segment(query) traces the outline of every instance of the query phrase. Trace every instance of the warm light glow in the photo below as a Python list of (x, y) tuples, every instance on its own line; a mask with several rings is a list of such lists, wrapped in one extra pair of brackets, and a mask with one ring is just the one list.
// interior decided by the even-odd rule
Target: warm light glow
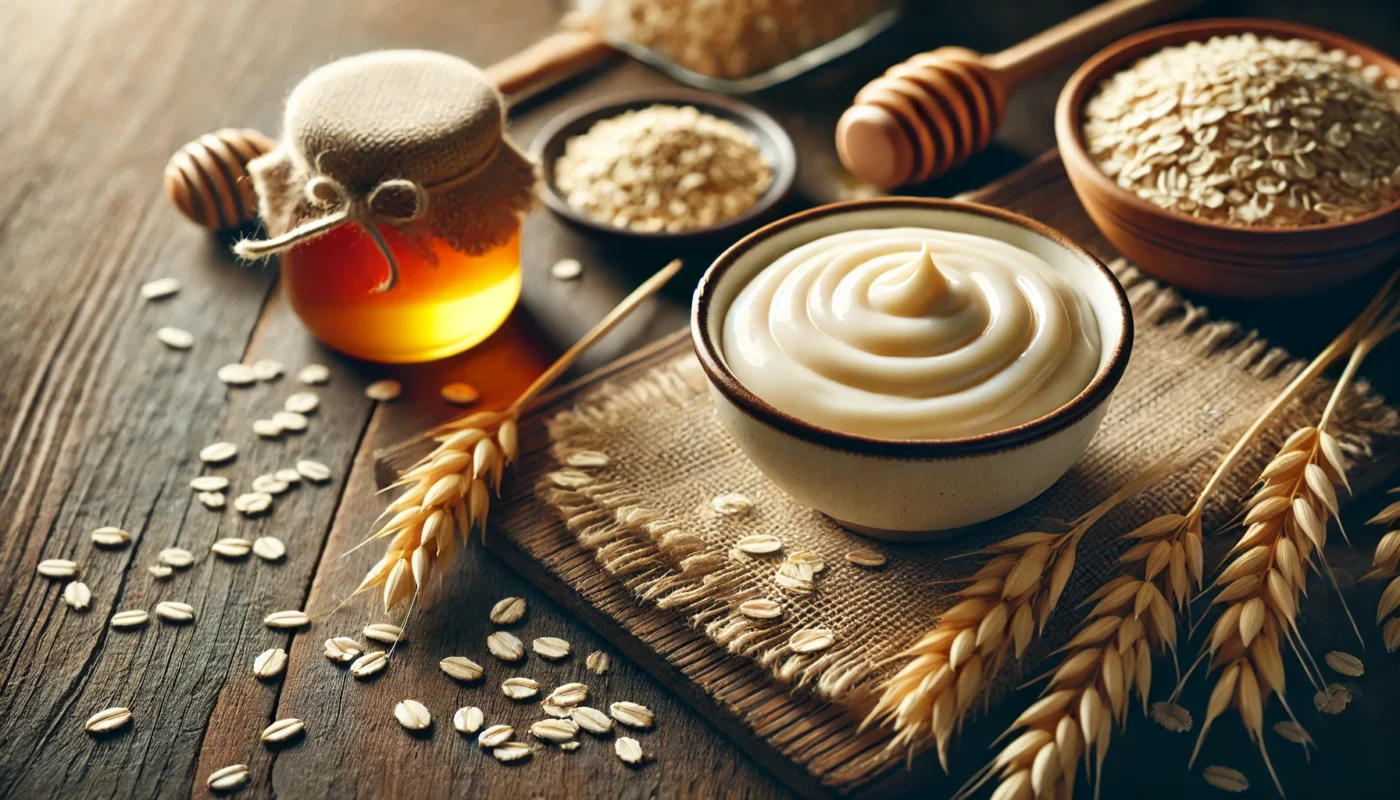
[(370, 237), (357, 226), (347, 226), (294, 248), (283, 257), (283, 286), (294, 309), (313, 334), (326, 345), (353, 356), (375, 361), (397, 363), (426, 361), (456, 354), (481, 342), (502, 324), (516, 304), (521, 288), (519, 233), (505, 245), (478, 257), (460, 254), (438, 239), (429, 241), (438, 263), (422, 258), (395, 229), (380, 228), (399, 264), (399, 285), (379, 294), (374, 289), (387, 277), (387, 264)]

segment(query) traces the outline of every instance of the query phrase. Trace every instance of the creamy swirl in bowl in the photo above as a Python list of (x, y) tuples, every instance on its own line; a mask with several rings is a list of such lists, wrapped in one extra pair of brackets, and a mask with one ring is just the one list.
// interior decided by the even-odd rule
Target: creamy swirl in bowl
[(884, 439), (951, 439), (1004, 430), (1046, 415), (1073, 399), (1091, 382), (1100, 362), (1100, 338), (1094, 314), (1084, 297), (1045, 260), (1018, 247), (987, 237), (921, 228), (853, 230), (823, 237), (786, 253), (757, 274), (740, 292), (726, 312), (721, 342), (724, 358), (739, 381), (765, 402), (804, 421), (845, 433)]

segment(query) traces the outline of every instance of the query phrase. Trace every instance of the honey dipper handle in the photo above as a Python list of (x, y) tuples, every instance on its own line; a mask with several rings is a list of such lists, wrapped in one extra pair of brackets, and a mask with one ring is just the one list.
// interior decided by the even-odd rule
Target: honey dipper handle
[(983, 57), (983, 64), (995, 72), (1004, 88), (1008, 89), (1026, 79), (1040, 74), (1066, 59), (1096, 50), (1127, 34), (1173, 17), (1198, 4), (1200, 0), (1111, 0), (1087, 10), (1001, 52)]
[(512, 104), (586, 71), (616, 55), (617, 51), (594, 29), (587, 27), (571, 30), (562, 30), (487, 68), (485, 72)]

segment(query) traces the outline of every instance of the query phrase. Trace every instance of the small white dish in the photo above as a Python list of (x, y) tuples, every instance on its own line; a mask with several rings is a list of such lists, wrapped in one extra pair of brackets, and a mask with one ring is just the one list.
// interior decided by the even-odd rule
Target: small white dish
[[(784, 218), (749, 234), (718, 257), (700, 281), (693, 299), (691, 327), (695, 350), (709, 383), (719, 420), (751, 461), (772, 481), (796, 499), (856, 531), (891, 541), (927, 541), (1014, 510), (1046, 490), (1082, 456), (1105, 414), (1110, 397), (1127, 366), (1133, 339), (1133, 321), (1125, 292), (1106, 266), (1082, 247), (1047, 226), (1013, 212), (964, 202), (918, 198), (879, 198), (823, 206)], [(908, 226), (933, 228), (981, 235), (1007, 242), (1042, 258), (1071, 281), (1092, 307), (1102, 343), (1097, 372), (1084, 391), (1051, 413), (1012, 428), (971, 437), (941, 440), (892, 440), (846, 434), (801, 420), (760, 399), (736, 378), (725, 361), (720, 339), (727, 310), (746, 283), (782, 254), (821, 237), (847, 230)]]

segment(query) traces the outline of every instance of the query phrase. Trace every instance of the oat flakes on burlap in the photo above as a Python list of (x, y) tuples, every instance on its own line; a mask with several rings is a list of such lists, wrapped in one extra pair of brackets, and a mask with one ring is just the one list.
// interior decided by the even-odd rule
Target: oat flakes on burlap
[[(1171, 476), (1120, 506), (1089, 532), (1079, 549), (1078, 566), (1044, 638), (1028, 652), (1022, 664), (1026, 671), (1062, 640), (1079, 615), (1065, 612), (1117, 571), (1115, 537), (1154, 516), (1187, 508), (1232, 440), (1303, 365), (1235, 323), (1212, 321), (1198, 308), (1119, 261), (1113, 265), (1132, 301), (1138, 330), (1132, 359), (1102, 426), (1085, 456), (1050, 490), (1028, 505), (952, 541), (923, 545), (888, 545), (858, 536), (788, 498), (752, 466), (718, 425), (698, 362), (689, 354), (628, 382), (604, 385), (547, 422), (560, 469), (542, 479), (540, 490), (602, 566), (647, 603), (685, 615), (718, 647), (754, 659), (783, 680), (808, 686), (827, 698), (846, 703), (858, 713), (868, 705), (871, 691), (898, 663), (881, 665), (930, 629), (956, 587), (937, 584), (975, 571), (975, 560), (947, 560), (994, 541), (1078, 516), (1167, 455), (1214, 441), (1208, 455), (1174, 470)], [(1398, 415), (1361, 385), (1347, 395), (1336, 418), (1336, 433), (1350, 457), (1363, 462), (1397, 443)], [(1207, 529), (1227, 518), (1285, 432), (1315, 419), (1329, 387), (1319, 386), (1283, 414), (1261, 446), (1234, 471), (1207, 512)], [(826, 563), (809, 596), (782, 588), (774, 577), (786, 553), (813, 552)], [(789, 637), (803, 629), (832, 630), (835, 644), (812, 654), (793, 651)], [(777, 535), (785, 545), (779, 553), (750, 555), (735, 547), (740, 538), (760, 533)], [(758, 619), (739, 613), (740, 604), (760, 597), (776, 601), (783, 610), (777, 619)], [(879, 571), (849, 564), (843, 555), (858, 548), (875, 550), (889, 559)], [(748, 510), (727, 500), (720, 514), (710, 501), (732, 492), (751, 500)]]
[(505, 133), (505, 108), (502, 96), (482, 71), (463, 59), (429, 50), (375, 51), (335, 61), (313, 71), (294, 88), (285, 106), (282, 137), (273, 150), (248, 164), (268, 239), (239, 241), (234, 250), (244, 258), (259, 258), (280, 252), (346, 224), (358, 224), (375, 240), (389, 268), (382, 289), (392, 288), (396, 271), (394, 258), (376, 225), (390, 226), (402, 233), (423, 259), (436, 259), (425, 237), (436, 237), (463, 254), (478, 255), (504, 244), (518, 231), (519, 215), (531, 208), (536, 177), (534, 166)]

